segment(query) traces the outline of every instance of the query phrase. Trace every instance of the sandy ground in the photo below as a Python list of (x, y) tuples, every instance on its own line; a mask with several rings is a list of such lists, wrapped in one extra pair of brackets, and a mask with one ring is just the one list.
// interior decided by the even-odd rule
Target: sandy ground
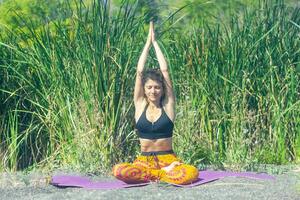
[[(74, 200), (91, 199), (108, 199), (112, 200), (117, 199), (144, 199), (148, 200), (159, 199), (223, 199), (276, 199), (300, 200), (300, 169), (298, 168), (289, 170), (280, 174), (274, 175), (277, 180), (257, 180), (251, 179), (230, 177), (219, 180), (192, 188), (178, 188), (170, 185), (154, 183), (148, 186), (115, 190), (90, 190), (79, 188), (67, 188), (63, 189), (57, 188), (46, 183), (46, 176), (38, 172), (30, 172), (29, 174), (19, 173), (2, 173), (0, 181), (0, 200), (31, 199), (39, 199), (43, 200), (50, 199), (70, 199)], [(95, 180), (112, 179), (112, 177), (107, 177), (91, 176), (91, 178)]]

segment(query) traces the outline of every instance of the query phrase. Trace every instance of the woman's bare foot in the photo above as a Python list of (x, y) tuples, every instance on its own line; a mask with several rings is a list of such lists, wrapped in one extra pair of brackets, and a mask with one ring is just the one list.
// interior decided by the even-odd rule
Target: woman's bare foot
[(161, 169), (165, 171), (167, 172), (170, 172), (172, 170), (177, 166), (182, 165), (180, 164), (183, 164), (178, 161), (174, 161), (174, 162), (169, 165), (170, 166), (164, 167)]

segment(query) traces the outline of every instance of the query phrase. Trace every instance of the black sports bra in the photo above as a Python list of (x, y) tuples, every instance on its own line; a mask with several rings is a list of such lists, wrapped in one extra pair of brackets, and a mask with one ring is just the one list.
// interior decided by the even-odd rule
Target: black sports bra
[(135, 127), (136, 127), (138, 134), (139, 137), (145, 139), (156, 139), (167, 138), (172, 137), (173, 133), (174, 124), (173, 123), (170, 119), (165, 112), (163, 108), (162, 107), (162, 112), (160, 118), (159, 116), (158, 120), (152, 123), (146, 117), (146, 112), (148, 105), (148, 103), (142, 114), (136, 123)]

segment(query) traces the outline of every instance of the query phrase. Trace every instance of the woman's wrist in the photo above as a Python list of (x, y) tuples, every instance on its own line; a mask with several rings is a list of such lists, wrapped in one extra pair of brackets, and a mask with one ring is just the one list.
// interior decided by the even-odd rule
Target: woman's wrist
[(149, 41), (147, 40), (145, 45), (145, 49), (146, 48), (149, 50), (151, 46), (151, 41)]
[(151, 35), (148, 35), (146, 42), (146, 44), (150, 46), (152, 42)]

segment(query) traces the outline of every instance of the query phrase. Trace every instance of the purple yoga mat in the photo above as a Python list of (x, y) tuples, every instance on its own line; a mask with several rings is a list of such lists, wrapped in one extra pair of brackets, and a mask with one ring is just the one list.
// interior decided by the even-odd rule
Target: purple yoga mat
[(93, 181), (86, 177), (81, 176), (67, 175), (56, 175), (58, 176), (53, 176), (51, 182), (49, 183), (55, 186), (64, 188), (65, 187), (75, 187), (91, 189), (116, 189), (132, 187), (135, 187), (147, 185), (150, 183), (130, 184), (126, 184), (125, 182), (115, 179), (116, 180), (106, 181)]
[(198, 179), (196, 182), (186, 185), (181, 185), (173, 184), (171, 185), (182, 187), (192, 187), (210, 182), (223, 178), (228, 177), (239, 177), (255, 179), (271, 180), (275, 180), (275, 177), (264, 173), (244, 172), (240, 172), (220, 171), (213, 171), (207, 170), (209, 171), (199, 171), (199, 174)]
[[(127, 184), (122, 181), (116, 179), (109, 181), (93, 181), (86, 177), (69, 175), (57, 175), (52, 177), (50, 184), (59, 187), (75, 187), (91, 189), (116, 189), (134, 187), (144, 186), (152, 183), (129, 184)], [(238, 172), (216, 171), (200, 171), (199, 174), (198, 180), (193, 183), (186, 185), (181, 185), (173, 184), (171, 185), (182, 187), (192, 187), (213, 181), (226, 177), (239, 177), (259, 179), (268, 180), (274, 180), (274, 177), (267, 174), (260, 174), (252, 172)]]

